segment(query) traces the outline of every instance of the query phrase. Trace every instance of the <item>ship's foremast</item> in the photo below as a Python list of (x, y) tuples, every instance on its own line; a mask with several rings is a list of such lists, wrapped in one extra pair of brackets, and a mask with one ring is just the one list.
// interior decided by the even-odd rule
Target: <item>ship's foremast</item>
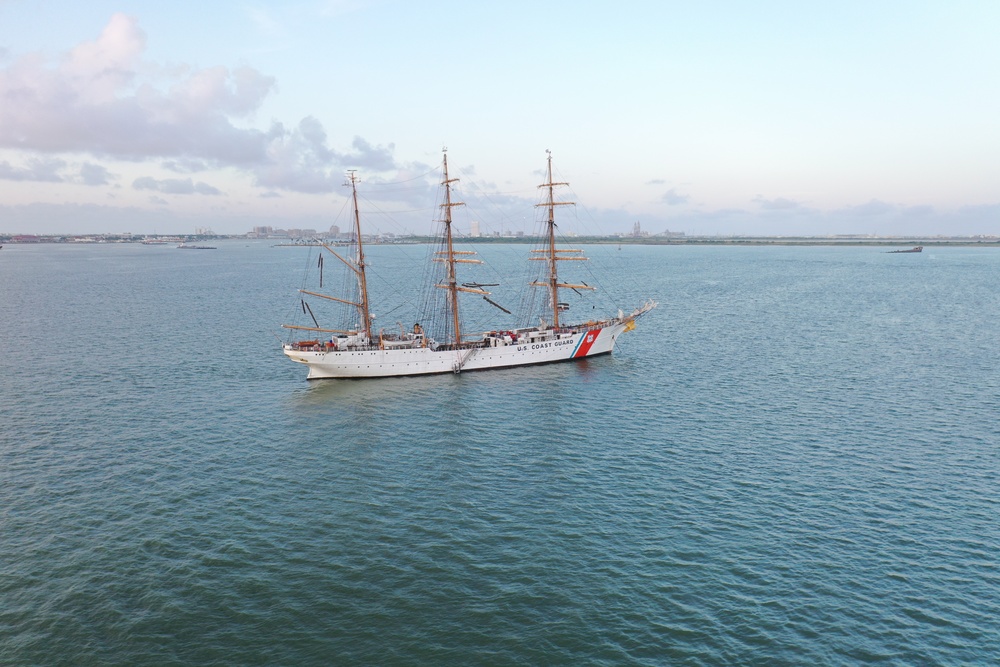
[(361, 320), (361, 328), (366, 338), (371, 341), (371, 319), (365, 269), (366, 269), (356, 185), (357, 181), (356, 172), (352, 169), (349, 173), (349, 179), (352, 190), (352, 196), (354, 220), (354, 230), (356, 241), (356, 272), (359, 289), (359, 298), (358, 307)]
[[(319, 325), (307, 304), (303, 301), (303, 312), (308, 311), (313, 318), (316, 327), (285, 324), (281, 327), (295, 330), (352, 335), (361, 334), (367, 345), (371, 340), (371, 325), (372, 317), (370, 312), (366, 276), (366, 267), (356, 186), (358, 181), (355, 170), (349, 170), (347, 183), (352, 189), (353, 221), (356, 252), (353, 259), (341, 255), (325, 242), (319, 244), (351, 270), (355, 275), (358, 285), (358, 300), (354, 301), (300, 288), (300, 293), (353, 306), (358, 311), (359, 331), (324, 328)], [(320, 269), (320, 284), (322, 287), (322, 269)]]
[(555, 201), (554, 192), (556, 186), (569, 186), (567, 182), (553, 182), (551, 151), (547, 151), (547, 182), (537, 186), (546, 189), (546, 201), (535, 206), (547, 208), (545, 248), (532, 252), (545, 254), (541, 256), (529, 258), (538, 261), (546, 261), (548, 268), (548, 278), (546, 282), (531, 282), (532, 286), (548, 288), (552, 311), (553, 328), (560, 328), (559, 318), (560, 309), (559, 292), (561, 288), (594, 290), (594, 287), (580, 284), (559, 283), (557, 261), (586, 261), (581, 249), (560, 249), (556, 247), (555, 231), (556, 227), (554, 211), (556, 206), (573, 205), (574, 202)]

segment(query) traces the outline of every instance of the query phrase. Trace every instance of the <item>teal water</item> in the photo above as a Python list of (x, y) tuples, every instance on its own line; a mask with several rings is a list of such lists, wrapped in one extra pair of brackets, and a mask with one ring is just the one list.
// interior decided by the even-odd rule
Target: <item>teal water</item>
[[(1000, 254), (993, 250), (952, 248), (898, 256), (866, 248), (634, 247), (616, 250), (633, 274), (617, 287), (627, 308), (651, 295), (662, 303), (608, 358), (506, 371), (369, 381), (305, 382), (303, 369), (284, 360), (273, 334), (295, 306), (305, 250), (225, 242), (213, 253), (138, 246), (5, 246), (0, 257), (0, 663), (14, 665), (277, 665), (377, 664), (590, 665), (987, 665), (1000, 663), (1000, 376), (996, 349), (1000, 308)], [(402, 254), (424, 251), (376, 247), (371, 261), (407, 281)]]

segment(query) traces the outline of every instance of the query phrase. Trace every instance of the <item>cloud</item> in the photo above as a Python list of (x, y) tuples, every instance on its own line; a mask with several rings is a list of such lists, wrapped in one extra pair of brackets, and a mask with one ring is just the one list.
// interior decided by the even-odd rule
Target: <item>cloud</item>
[(270, 130), (267, 151), (268, 161), (253, 170), (256, 185), (271, 189), (281, 189), (307, 193), (324, 193), (336, 191), (343, 184), (343, 170), (348, 167), (362, 168), (369, 171), (390, 171), (397, 168), (393, 155), (394, 144), (385, 147), (372, 145), (360, 137), (354, 137), (351, 152), (340, 154), (327, 147), (327, 135), (321, 123), (312, 116), (304, 118), (294, 129), (289, 130), (279, 123), (274, 124)]
[(202, 160), (184, 158), (173, 160), (167, 160), (160, 164), (164, 169), (178, 173), (196, 173), (209, 170), (212, 167)]
[(44, 153), (79, 152), (130, 160), (158, 157), (192, 157), (223, 165), (245, 165), (259, 163), (266, 158), (266, 135), (258, 130), (235, 127), (233, 119), (249, 117), (274, 87), (274, 79), (245, 66), (231, 71), (223, 66), (201, 69), (181, 68), (164, 91), (140, 75), (146, 38), (133, 18), (116, 13), (96, 40), (78, 45), (53, 67), (39, 54), (24, 56), (0, 70), (0, 146)]
[(1000, 202), (995, 204), (973, 205), (960, 207), (958, 212), (960, 216), (979, 217), (994, 221), (1000, 217)]
[(663, 179), (653, 179), (646, 182), (645, 185), (665, 185), (666, 181)]
[(353, 153), (348, 153), (341, 157), (341, 161), (346, 164), (352, 164), (356, 166), (379, 171), (388, 171), (396, 168), (395, 162), (392, 155), (395, 145), (390, 143), (388, 147), (374, 146), (357, 135), (352, 142)]
[[(332, 192), (341, 185), (345, 168), (361, 168), (371, 173), (397, 170), (393, 144), (378, 146), (356, 136), (347, 151), (339, 152), (329, 147), (327, 133), (321, 122), (310, 115), (291, 128), (277, 121), (264, 131), (246, 125), (274, 88), (275, 80), (249, 67), (165, 68), (141, 60), (147, 42), (135, 19), (120, 13), (114, 15), (96, 40), (82, 43), (53, 64), (39, 54), (27, 55), (0, 69), (0, 147), (47, 155), (71, 153), (129, 161), (160, 160), (163, 167), (182, 175), (230, 166), (250, 175), (257, 185), (266, 189), (318, 193)], [(210, 185), (182, 180), (149, 181), (141, 178), (134, 187), (174, 193), (222, 194)], [(41, 162), (26, 170), (6, 165), (0, 172), (2, 178), (22, 180), (60, 180), (55, 165), (45, 171)], [(106, 184), (110, 177), (91, 166), (72, 180), (93, 185)], [(337, 11), (351, 9), (351, 5), (333, 3)], [(152, 79), (146, 72), (156, 72), (162, 78)]]
[(104, 166), (85, 162), (81, 165), (78, 179), (83, 185), (96, 186), (111, 184), (111, 174)]
[(780, 197), (773, 199), (766, 199), (759, 195), (752, 200), (765, 210), (774, 211), (803, 210), (802, 204), (793, 200)]
[(190, 179), (164, 179), (160, 180), (149, 177), (141, 177), (133, 180), (133, 188), (137, 190), (153, 190), (164, 194), (183, 195), (198, 194), (214, 196), (223, 194), (220, 190), (203, 182), (194, 182)]
[(935, 212), (934, 207), (929, 205), (916, 205), (902, 208), (900, 212), (907, 217), (913, 218), (920, 217), (922, 218), (932, 216)]
[(0, 180), (44, 182), (53, 183), (73, 183), (91, 186), (109, 185), (114, 177), (104, 166), (88, 162), (84, 162), (71, 171), (66, 161), (58, 158), (36, 158), (29, 158), (25, 167), (14, 166), (8, 161), (0, 161)]
[(341, 179), (339, 172), (334, 179), (330, 169), (334, 162), (334, 155), (325, 145), (326, 136), (320, 121), (308, 116), (294, 130), (288, 130), (278, 122), (272, 126), (267, 147), (267, 162), (255, 169), (255, 181), (258, 186), (273, 189), (286, 189), (309, 193), (331, 192), (339, 183)]
[(839, 211), (839, 214), (860, 217), (866, 217), (881, 216), (891, 214), (898, 212), (899, 207), (893, 204), (878, 200), (873, 199), (864, 204), (848, 207)]
[(66, 167), (66, 162), (60, 159), (49, 158), (45, 159), (34, 158), (28, 161), (27, 167), (17, 167), (12, 165), (7, 161), (0, 162), (0, 179), (16, 181), (30, 181), (59, 183), (66, 180), (58, 172)]
[(662, 195), (661, 200), (671, 206), (686, 204), (690, 200), (690, 196), (678, 193), (675, 188), (672, 188)]

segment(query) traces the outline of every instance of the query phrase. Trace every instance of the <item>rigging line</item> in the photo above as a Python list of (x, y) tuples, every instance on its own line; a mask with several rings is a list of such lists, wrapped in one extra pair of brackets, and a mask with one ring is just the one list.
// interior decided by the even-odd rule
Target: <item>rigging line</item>
[(404, 306), (405, 305), (413, 306), (413, 304), (407, 303), (401, 303), (395, 307), (380, 316), (383, 318), (387, 317)]
[[(332, 224), (339, 226), (340, 221), (346, 218), (345, 211), (347, 207), (350, 200), (346, 198), (341, 204), (340, 210), (337, 213), (331, 220)], [(317, 233), (317, 237), (323, 237), (327, 232), (321, 233), (323, 234)], [(320, 251), (321, 256), (323, 251)]]
[[(476, 217), (482, 221), (485, 216), (481, 215), (479, 210), (465, 202), (464, 210), (463, 214), (469, 222)], [(480, 255), (482, 263), (494, 273), (498, 275), (503, 275), (503, 273), (487, 259)], [(463, 194), (460, 188), (454, 188), (460, 198)], [(474, 248), (478, 247), (474, 242), (467, 244)], [(461, 239), (470, 238), (475, 238), (471, 237), (460, 236)], [(500, 212), (503, 217), (509, 217), (505, 215)], [(492, 226), (487, 226), (488, 229)]]
[[(386, 289), (386, 294), (394, 296), (400, 303), (394, 308), (386, 313), (380, 315), (380, 317), (384, 317), (404, 306), (408, 306), (416, 310), (417, 306), (412, 300), (406, 297), (402, 291), (395, 287), (398, 281), (393, 281), (388, 279), (374, 269), (372, 265), (368, 263), (367, 268), (367, 275), (381, 286)], [(412, 263), (413, 258), (407, 256), (406, 259)], [(403, 252), (404, 256), (407, 253)]]
[[(464, 169), (459, 168), (458, 170), (461, 176), (465, 177), (463, 180), (476, 188), (483, 196), (488, 198), (491, 193), (478, 186), (475, 173)], [(507, 191), (494, 190), (491, 194), (498, 195), (504, 195), (521, 193), (524, 194), (531, 194), (535, 193), (537, 188), (533, 186), (526, 188)]]
[(417, 180), (426, 178), (431, 175), (437, 173), (438, 169), (436, 167), (431, 169), (427, 172), (409, 179), (398, 181), (370, 182), (370, 184), (375, 186), (384, 185), (396, 185), (411, 182)]
[(378, 187), (366, 188), (366, 192), (374, 194), (382, 198), (400, 193), (425, 193), (428, 189), (426, 181), (416, 185), (412, 185), (404, 187)]
[[(613, 303), (610, 292), (606, 289), (602, 281), (595, 272), (597, 265), (602, 263), (607, 257), (600, 257), (593, 265), (589, 262), (581, 269), (588, 274), (601, 290), (603, 296)], [(600, 235), (600, 228), (590, 209), (583, 203), (579, 203), (572, 208), (577, 212), (577, 220), (580, 220), (579, 212), (581, 208), (588, 222), (589, 232), (595, 235)], [(566, 190), (573, 201), (580, 202), (581, 200), (572, 186), (567, 185)], [(554, 170), (559, 180), (568, 183), (568, 179), (564, 177), (557, 166)], [(559, 243), (567, 243), (567, 237), (563, 234), (558, 234)], [(591, 258), (596, 259), (602, 253), (598, 253)], [(614, 275), (614, 271), (607, 274)]]
[(533, 198), (536, 188), (537, 187), (530, 187), (532, 188), (518, 189), (506, 191), (502, 190), (487, 190), (480, 188), (476, 188), (478, 194), (480, 194), (485, 198), (489, 198), (490, 196), (507, 195), (525, 195), (526, 198)]
[(334, 220), (339, 220), (343, 217), (346, 217), (344, 211), (348, 206), (350, 199), (346, 198), (342, 201), (340, 210), (336, 216)]
[[(580, 268), (590, 277), (592, 281), (607, 298), (610, 299), (610, 294), (603, 283), (591, 267), (588, 266), (589, 262), (583, 262), (584, 266)], [(558, 235), (557, 238), (560, 244), (565, 244), (569, 243), (568, 237), (562, 235)]]
[(393, 213), (412, 213), (417, 212), (430, 213), (430, 208), (422, 208), (390, 212), (383, 209), (374, 201), (359, 193), (359, 197), (368, 207), (364, 216), (366, 218), (370, 218), (378, 215), (385, 218), (399, 231), (407, 231), (403, 225), (393, 217)]
[[(474, 198), (480, 198), (485, 200), (492, 208), (496, 217), (505, 218), (509, 218), (502, 207), (495, 201), (491, 195), (506, 195), (519, 193), (523, 195), (529, 192), (534, 192), (534, 187), (530, 190), (517, 190), (509, 192), (495, 192), (491, 193), (483, 188), (479, 187), (474, 174), (466, 170), (459, 169), (460, 174), (465, 177), (464, 181), (470, 185), (467, 189), (459, 185), (456, 189), (461, 197), (463, 191), (468, 193), (470, 197), (463, 197), (466, 202), (467, 207), (469, 207), (473, 212), (476, 208), (467, 201)], [(529, 198), (525, 197), (520, 197), (527, 202)]]
[[(472, 204), (466, 201), (466, 206), (470, 213), (476, 213), (480, 219), (486, 219), (489, 217), (500, 218), (502, 227), (504, 221), (514, 224), (518, 221), (510, 215), (507, 209), (505, 209), (491, 198), (487, 193), (483, 192), (481, 196), (489, 206), (486, 208), (491, 209), (490, 215), (483, 215), (479, 208)], [(516, 204), (518, 209), (531, 206), (529, 198), (521, 198), (520, 206)], [(487, 228), (495, 231), (495, 226), (488, 223)], [(466, 200), (473, 200), (473, 197), (465, 197)], [(473, 195), (478, 197), (480, 195)]]
[[(429, 211), (431, 209), (424, 207), (426, 208), (408, 209), (397, 210), (390, 212), (379, 209), (374, 212), (368, 212), (365, 217), (372, 217), (378, 215), (383, 217), (387, 217), (391, 219), (391, 215), (403, 213), (416, 213)], [(366, 204), (371, 202), (366, 200)]]

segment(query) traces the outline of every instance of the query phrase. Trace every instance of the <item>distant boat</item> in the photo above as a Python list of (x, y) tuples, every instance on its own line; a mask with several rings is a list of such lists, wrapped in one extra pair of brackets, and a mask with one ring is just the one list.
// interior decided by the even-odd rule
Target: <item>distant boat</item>
[[(355, 257), (342, 256), (325, 244), (325, 249), (339, 260), (356, 278), (356, 291), (351, 295), (337, 296), (301, 289), (300, 293), (337, 302), (356, 310), (341, 329), (321, 327), (308, 303), (300, 297), (303, 315), (309, 315), (314, 326), (282, 325), (289, 329), (307, 331), (329, 337), (285, 343), (282, 351), (293, 361), (308, 366), (308, 378), (374, 378), (504, 368), (573, 360), (611, 353), (620, 334), (634, 330), (637, 320), (658, 305), (651, 299), (628, 314), (619, 310), (616, 316), (567, 324), (561, 320), (570, 305), (559, 298), (561, 289), (580, 293), (597, 289), (582, 282), (566, 282), (557, 275), (557, 264), (563, 261), (584, 261), (583, 250), (556, 248), (554, 212), (558, 206), (569, 203), (554, 201), (554, 187), (568, 184), (553, 182), (551, 154), (548, 158), (547, 181), (539, 186), (547, 195), (545, 202), (538, 205), (547, 211), (546, 231), (540, 247), (531, 251), (530, 259), (545, 263), (544, 277), (530, 282), (530, 286), (543, 289), (548, 299), (540, 325), (473, 333), (463, 331), (459, 311), (459, 294), (475, 294), (507, 314), (511, 312), (488, 297), (492, 293), (484, 289), (496, 283), (462, 282), (457, 275), (459, 266), (483, 263), (471, 257), (476, 251), (454, 249), (451, 208), (462, 204), (452, 200), (451, 186), (456, 180), (449, 177), (446, 153), (443, 159), (442, 240), (432, 260), (442, 272), (432, 286), (446, 291), (445, 311), (438, 319), (431, 315), (427, 333), (418, 322), (411, 331), (387, 331), (375, 327), (370, 309), (355, 172), (349, 174), (353, 209)], [(322, 260), (318, 264), (322, 286)]]
[(179, 249), (191, 249), (200, 250), (217, 249), (216, 247), (212, 246), (195, 245), (187, 244), (182, 243), (176, 247)]
[(914, 247), (915, 248), (904, 250), (898, 250), (890, 251), (886, 254), (891, 254), (914, 253), (921, 253), (923, 249), (922, 245)]

